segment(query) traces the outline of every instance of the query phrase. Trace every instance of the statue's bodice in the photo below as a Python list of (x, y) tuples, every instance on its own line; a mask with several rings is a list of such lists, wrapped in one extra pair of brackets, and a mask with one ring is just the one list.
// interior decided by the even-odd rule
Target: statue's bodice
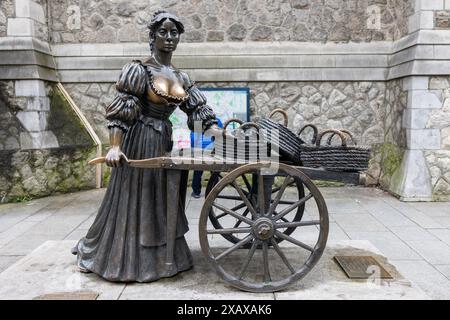
[(147, 69), (149, 73), (149, 84), (147, 92), (147, 96), (150, 101), (156, 104), (161, 104), (166, 105), (169, 103), (173, 103), (178, 104), (187, 100), (189, 96), (185, 88), (185, 82), (179, 71), (173, 69), (165, 66), (155, 66), (147, 63)]

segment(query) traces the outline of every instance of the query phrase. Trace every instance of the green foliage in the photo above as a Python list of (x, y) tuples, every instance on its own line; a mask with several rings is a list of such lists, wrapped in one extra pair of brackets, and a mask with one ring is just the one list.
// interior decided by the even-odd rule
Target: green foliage
[(381, 165), (384, 177), (385, 176), (391, 177), (394, 173), (400, 166), (403, 158), (403, 150), (398, 146), (392, 143), (385, 143), (380, 147), (381, 159)]
[(12, 202), (18, 203), (22, 203), (27, 202), (33, 200), (33, 197), (29, 195), (23, 195), (25, 196), (21, 196), (14, 198)]

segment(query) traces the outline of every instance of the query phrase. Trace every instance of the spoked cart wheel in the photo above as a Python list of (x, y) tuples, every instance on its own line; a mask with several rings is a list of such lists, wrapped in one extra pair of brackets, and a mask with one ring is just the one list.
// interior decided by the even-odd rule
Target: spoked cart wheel
[[(210, 190), (202, 209), (199, 224), (199, 235), (202, 252), (221, 278), (231, 285), (245, 291), (254, 292), (274, 292), (282, 289), (305, 276), (319, 260), (326, 246), (329, 225), (327, 208), (321, 193), (312, 181), (301, 171), (293, 167), (280, 163), (276, 172), (268, 172), (268, 163), (254, 163), (237, 168), (226, 175)], [(257, 202), (250, 201), (238, 184), (238, 178), (249, 173), (257, 180)], [(236, 209), (218, 202), (220, 195), (229, 194), (233, 190), (238, 194), (249, 213), (248, 217), (238, 213)], [(294, 202), (283, 206), (279, 201), (288, 196), (287, 187), (293, 181), (300, 181), (305, 188), (307, 194), (299, 199), (293, 194)], [(212, 208), (226, 214), (226, 218), (230, 223), (226, 227), (218, 228), (209, 221)], [(306, 203), (308, 210), (307, 215), (300, 221), (285, 221), (284, 217)], [(272, 193), (267, 182), (271, 176), (283, 176), (284, 181), (277, 192)], [(221, 235), (233, 235), (238, 241), (232, 244), (223, 239)], [(289, 235), (283, 232), (291, 227), (296, 231)], [(236, 227), (231, 224), (238, 220), (240, 224)]]
[[(243, 173), (239, 178), (240, 182), (238, 185), (242, 192), (251, 204), (255, 206), (258, 200), (257, 187), (257, 179), (255, 173)], [(250, 212), (243, 199), (239, 195), (221, 194), (217, 196), (219, 199), (234, 200), (236, 204), (230, 209), (246, 217), (251, 217)], [(304, 187), (301, 180), (295, 177), (290, 182), (288, 186), (294, 186), (297, 195), (295, 200), (281, 199), (279, 200), (279, 204), (284, 204), (289, 205), (294, 204), (296, 200), (302, 199), (305, 195)], [(221, 223), (221, 219), (227, 216), (227, 214), (217, 209), (211, 208), (209, 218), (212, 224), (216, 229), (220, 229), (224, 228)], [(212, 172), (205, 191), (205, 199), (209, 194), (210, 192), (227, 173), (216, 172)], [(281, 219), (285, 222), (297, 222), (302, 220), (305, 208), (305, 204), (301, 204), (296, 209), (294, 215), (285, 216)], [(265, 184), (270, 183), (268, 187), (272, 195), (277, 193), (281, 187), (279, 186), (270, 186), (273, 179), (273, 177), (265, 180)], [(233, 243), (238, 243), (241, 239), (232, 234), (221, 234), (222, 237)], [(289, 235), (297, 228), (295, 227), (290, 227), (283, 231), (284, 234)], [(236, 228), (242, 224), (242, 220), (237, 220), (233, 227)], [(284, 239), (278, 238), (278, 243)]]

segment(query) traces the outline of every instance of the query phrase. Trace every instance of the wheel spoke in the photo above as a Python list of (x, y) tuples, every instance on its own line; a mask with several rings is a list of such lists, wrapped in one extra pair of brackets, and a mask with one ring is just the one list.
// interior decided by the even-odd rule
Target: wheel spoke
[(222, 213), (218, 215), (217, 214), (216, 219), (224, 218), (223, 217), (227, 215), (227, 213)]
[(237, 243), (236, 244), (220, 254), (220, 255), (215, 258), (216, 262), (217, 261), (224, 257), (228, 255), (239, 248), (252, 240), (252, 236), (250, 235), (249, 235)]
[[(239, 226), (242, 222), (243, 221), (239, 220), (235, 223), (234, 228), (240, 227)], [(245, 218), (249, 212), (248, 207), (243, 213), (244, 214), (242, 214)]]
[(222, 229), (211, 229), (207, 230), (207, 234), (226, 234), (243, 233), (247, 233), (251, 232), (251, 228), (224, 228)]
[(232, 183), (232, 185), (240, 195), (242, 202), (243, 200), (245, 204), (250, 211), (254, 219), (255, 218), (257, 217), (257, 214), (253, 206), (250, 202), (249, 200), (239, 187), (234, 180)]
[(306, 244), (291, 237), (281, 232), (277, 231), (275, 231), (275, 235), (282, 239), (283, 239), (303, 248), (311, 252), (315, 251), (314, 250), (312, 247)]
[[(294, 204), (295, 202), (296, 201), (284, 200), (279, 200), (278, 204), (287, 204), (291, 205), (289, 204)], [(271, 200), (271, 203), (275, 202), (274, 201), (274, 200), (275, 199)]]
[(247, 188), (249, 194), (251, 191), (251, 186), (246, 176), (244, 175), (246, 174), (242, 174), (241, 176), (244, 181), (245, 184)]
[(229, 200), (234, 200), (241, 201), (241, 198), (237, 196), (225, 195), (219, 195), (215, 198)]
[(291, 179), (291, 176), (287, 176), (284, 181), (277, 194), (269, 210), (268, 215), (271, 216), (275, 210), (281, 199), (281, 198)]
[[(272, 190), (272, 194), (279, 191), (281, 187), (277, 187), (273, 189)], [(296, 181), (294, 180), (293, 180), (289, 182), (288, 186), (290, 186)]]
[(277, 187), (273, 189), (272, 190), (271, 192), (272, 194), (278, 192), (279, 191), (281, 187)]
[(303, 204), (307, 201), (313, 197), (313, 196), (311, 193), (309, 194), (293, 204), (282, 210), (278, 215), (274, 217), (274, 221), (276, 221), (280, 219), (296, 208)]
[(250, 225), (254, 224), (253, 223), (252, 220), (249, 219), (221, 205), (214, 202), (213, 201), (212, 206), (213, 206), (234, 217), (237, 219), (242, 221)]
[(285, 222), (289, 222), (290, 221), (283, 217), (280, 219)]
[(263, 242), (262, 246), (263, 250), (263, 259), (264, 277), (264, 282), (266, 282), (266, 283), (271, 281), (269, 266), (268, 250), (268, 246), (267, 242)]
[(295, 201), (284, 200), (280, 200), (278, 204), (288, 204), (290, 205), (295, 203)]
[(320, 221), (316, 220), (312, 221), (298, 222), (290, 222), (278, 223), (276, 224), (276, 228), (287, 228), (298, 227), (307, 226), (320, 225)]
[(245, 272), (247, 269), (255, 252), (257, 248), (258, 242), (259, 241), (255, 240), (252, 245), (249, 251), (246, 262), (245, 263), (241, 269), (240, 271), (239, 278), (240, 280), (244, 276)]
[(265, 212), (265, 203), (264, 184), (264, 178), (260, 171), (259, 175), (258, 176), (258, 206), (260, 214), (262, 214), (262, 216)]
[(280, 257), (284, 263), (288, 268), (293, 275), (295, 272), (295, 270), (289, 262), (287, 258), (282, 251), (277, 242), (277, 241), (272, 238), (271, 241), (272, 244), (275, 250)]
[(233, 211), (236, 211), (241, 209), (245, 207), (246, 206), (245, 203), (242, 203), (230, 209)]

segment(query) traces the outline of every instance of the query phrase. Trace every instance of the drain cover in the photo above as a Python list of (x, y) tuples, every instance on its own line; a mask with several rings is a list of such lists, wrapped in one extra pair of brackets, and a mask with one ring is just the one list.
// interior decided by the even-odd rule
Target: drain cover
[(381, 265), (371, 256), (334, 256), (334, 260), (339, 264), (346, 274), (350, 279), (367, 279), (375, 277), (382, 279), (393, 279), (392, 275)]
[(34, 298), (33, 300), (96, 300), (99, 295), (98, 293), (90, 291), (78, 291), (74, 292), (67, 292), (51, 293), (39, 296)]

